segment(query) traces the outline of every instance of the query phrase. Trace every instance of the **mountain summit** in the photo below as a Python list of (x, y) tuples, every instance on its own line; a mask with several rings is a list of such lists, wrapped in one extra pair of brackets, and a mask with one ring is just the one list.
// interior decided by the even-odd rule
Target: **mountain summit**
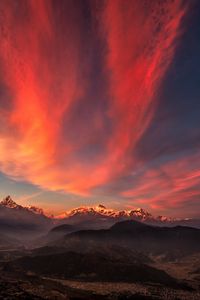
[(104, 205), (100, 204), (97, 206), (92, 207), (84, 206), (80, 207), (67, 211), (63, 214), (58, 216), (57, 218), (69, 218), (75, 216), (86, 215), (90, 215), (94, 216), (95, 215), (104, 217), (119, 218), (128, 218), (133, 219), (135, 218), (139, 220), (144, 221), (148, 219), (154, 219), (154, 217), (148, 212), (141, 208), (138, 208), (130, 210), (119, 210), (121, 211), (106, 208)]
[(10, 196), (9, 194), (8, 196), (1, 201), (0, 204), (1, 205), (8, 208), (16, 208), (21, 206), (19, 205), (15, 202), (14, 202)]
[(23, 206), (18, 204), (14, 201), (13, 200), (9, 194), (8, 196), (3, 199), (0, 203), (0, 205), (7, 208), (18, 209), (29, 211), (34, 212), (32, 213), (44, 215), (44, 213), (43, 209), (30, 205), (31, 206)]
[(91, 226), (95, 228), (107, 228), (115, 223), (120, 221), (133, 220), (152, 225), (163, 226), (175, 226), (179, 225), (190, 226), (200, 228), (200, 219), (179, 219), (162, 216), (154, 216), (150, 213), (142, 208), (136, 208), (128, 210), (118, 210), (106, 208), (103, 204), (99, 204), (96, 206), (83, 206), (75, 208), (55, 217), (50, 217), (44, 213), (43, 209), (31, 205), (27, 206), (18, 205), (9, 195), (0, 202), (0, 225), (3, 220), (4, 223), (9, 221), (16, 224), (22, 220), (26, 220), (26, 225), (30, 221), (34, 223), (39, 221), (39, 223), (58, 224), (56, 225), (67, 224), (75, 225), (78, 224), (87, 228), (91, 228)]
[(190, 226), (200, 228), (200, 219), (179, 219), (163, 216), (154, 216), (150, 213), (142, 208), (136, 208), (128, 210), (123, 210), (107, 209), (104, 205), (100, 204), (99, 205), (90, 207), (88, 206), (83, 206), (67, 211), (60, 215), (54, 218), (63, 223), (73, 224), (82, 223), (87, 223), (89, 227), (92, 223), (101, 224), (101, 226), (104, 224), (110, 225), (120, 221), (133, 220), (142, 222), (150, 225), (163, 226), (175, 226), (179, 225), (186, 226)]
[(49, 228), (52, 224), (52, 220), (46, 216), (44, 214), (42, 209), (37, 208), (33, 206), (28, 207), (17, 204), (16, 202), (12, 200), (11, 196), (6, 196), (0, 203), (0, 232), (2, 231), (6, 231), (7, 232), (20, 230), (20, 232), (25, 231), (42, 230), (48, 227)]

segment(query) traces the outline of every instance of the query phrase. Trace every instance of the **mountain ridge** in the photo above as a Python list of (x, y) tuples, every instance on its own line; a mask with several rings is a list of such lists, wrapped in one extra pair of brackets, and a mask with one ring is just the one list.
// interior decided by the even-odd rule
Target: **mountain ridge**
[(150, 213), (142, 208), (138, 208), (127, 210), (121, 210), (107, 209), (104, 205), (100, 204), (96, 206), (83, 206), (67, 211), (63, 214), (57, 216), (54, 218), (61, 221), (59, 222), (72, 224), (81, 223), (83, 220), (87, 222), (92, 221), (99, 220), (103, 223), (109, 222), (109, 227), (113, 222), (113, 224), (120, 221), (129, 220), (135, 220), (144, 223), (152, 225), (161, 226), (168, 226), (170, 227), (179, 225), (184, 226), (189, 226), (193, 227), (200, 228), (200, 219), (186, 218), (175, 218), (163, 216), (155, 216)]
[(154, 217), (153, 215), (142, 208), (138, 208), (127, 210), (121, 210), (107, 209), (104, 205), (100, 204), (98, 204), (100, 205), (88, 207), (90, 206), (83, 206), (75, 208), (71, 210), (67, 211), (55, 217), (59, 219), (69, 218), (76, 215), (94, 215), (96, 214), (101, 215), (106, 217), (119, 218), (128, 218), (135, 217), (141, 219), (139, 220), (152, 219), (157, 219), (160, 221), (166, 221), (173, 220), (173, 218), (162, 216)]
[[(179, 225), (186, 226), (190, 226), (200, 228), (200, 219), (184, 218), (174, 218), (163, 216), (155, 216), (150, 213), (142, 208), (138, 208), (127, 210), (118, 210), (106, 208), (104, 205), (100, 204), (96, 206), (83, 206), (75, 208), (57, 216), (50, 216), (45, 213), (42, 208), (37, 207), (32, 205), (24, 206), (17, 204), (9, 195), (0, 202), (0, 211), (2, 210), (11, 213), (16, 213), (22, 216), (28, 214), (33, 217), (37, 216), (51, 223), (56, 225), (63, 224), (69, 224), (73, 225), (78, 224), (82, 224), (84, 228), (90, 227), (91, 223), (98, 228), (99, 226), (103, 228), (108, 227), (117, 222), (127, 220), (134, 220), (139, 221), (143, 223), (160, 226), (175, 226)], [(0, 213), (0, 222), (2, 217)]]
[(47, 229), (53, 225), (51, 219), (45, 215), (41, 209), (32, 206), (28, 207), (25, 207), (14, 202), (10, 196), (5, 197), (0, 203), (0, 232), (5, 232), (14, 236), (18, 235), (20, 236), (27, 233), (29, 235), (30, 232), (39, 232)]
[(42, 208), (39, 208), (35, 206), (31, 205), (27, 206), (23, 206), (18, 204), (14, 201), (13, 200), (9, 194), (8, 196), (3, 199), (0, 203), (0, 206), (7, 207), (5, 208), (17, 209), (21, 209), (28, 210), (35, 213), (43, 215), (45, 215), (45, 214)]

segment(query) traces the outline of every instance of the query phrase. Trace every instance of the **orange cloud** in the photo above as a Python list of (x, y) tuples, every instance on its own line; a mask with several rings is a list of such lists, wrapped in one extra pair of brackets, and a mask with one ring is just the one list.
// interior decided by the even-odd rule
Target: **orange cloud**
[(125, 198), (134, 199), (139, 204), (148, 205), (152, 208), (157, 210), (164, 211), (169, 208), (177, 208), (185, 204), (185, 200), (189, 206), (190, 201), (195, 200), (194, 197), (200, 196), (199, 188), (200, 176), (200, 166), (199, 164), (200, 158), (198, 153), (194, 153), (183, 158), (175, 158), (163, 164), (159, 165), (159, 168), (151, 169), (144, 172), (140, 178), (137, 184), (135, 184), (133, 189), (127, 190), (121, 193)]
[(175, 49), (175, 43), (179, 33), (180, 23), (185, 11), (181, 6), (182, 1), (159, 3), (161, 2), (147, 3), (140, 1), (120, 1), (107, 1), (103, 17), (103, 21), (108, 47), (108, 53), (106, 59), (106, 66), (110, 73), (110, 113), (116, 128), (113, 136), (109, 144), (111, 154), (117, 161), (121, 158), (128, 154), (127, 151), (133, 148), (148, 126), (154, 111), (158, 89), (167, 70), (172, 61)]
[[(0, 163), (1, 171), (9, 176), (19, 179), (25, 180), (50, 190), (60, 190), (80, 194), (87, 194), (94, 188), (108, 183), (120, 174), (128, 172), (134, 161), (133, 152), (136, 144), (143, 134), (150, 122), (156, 105), (157, 92), (169, 66), (172, 61), (180, 31), (181, 20), (185, 12), (185, 8), (181, 5), (182, 1), (145, 2), (141, 1), (106, 1), (100, 14), (93, 9), (92, 20), (88, 21), (89, 17), (84, 15), (82, 8), (70, 1), (60, 6), (48, 1), (36, 0), (23, 2), (17, 1), (1, 1), (0, 8), (2, 12), (0, 17), (1, 29), (0, 61), (3, 72), (3, 84), (10, 94), (11, 107), (0, 109), (1, 124), (0, 139)], [(104, 64), (101, 67), (101, 73), (105, 72), (108, 80), (105, 86), (105, 93), (107, 101), (103, 111), (97, 112), (90, 128), (85, 125), (87, 119), (79, 121), (79, 113), (74, 118), (74, 127), (77, 122), (82, 122), (82, 127), (86, 126), (84, 138), (78, 136), (76, 141), (69, 134), (73, 127), (68, 127), (69, 120), (75, 103), (80, 107), (85, 105), (89, 89), (93, 83), (91, 76), (94, 66), (91, 48), (95, 51), (98, 41), (101, 45)], [(102, 141), (100, 153), (95, 161), (85, 163), (83, 157), (76, 153), (82, 153), (86, 143), (91, 143), (91, 151), (105, 131), (104, 121), (105, 115), (109, 121), (110, 131)], [(95, 13), (98, 14), (98, 31), (95, 23)], [(94, 94), (91, 103), (97, 101)], [(99, 34), (99, 40), (94, 38), (95, 34)], [(92, 140), (87, 136), (93, 136)]]

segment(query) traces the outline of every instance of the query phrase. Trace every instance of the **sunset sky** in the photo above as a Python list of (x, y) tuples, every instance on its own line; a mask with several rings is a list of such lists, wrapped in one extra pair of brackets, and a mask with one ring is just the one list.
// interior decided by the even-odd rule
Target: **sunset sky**
[(101, 203), (108, 207), (119, 209), (144, 208), (156, 215), (161, 214), (174, 217), (200, 217), (200, 1), (168, 0), (170, 1), (130, 0), (0, 0), (0, 198), (9, 194), (19, 203), (24, 205), (33, 204), (55, 214), (79, 205), (93, 205)]

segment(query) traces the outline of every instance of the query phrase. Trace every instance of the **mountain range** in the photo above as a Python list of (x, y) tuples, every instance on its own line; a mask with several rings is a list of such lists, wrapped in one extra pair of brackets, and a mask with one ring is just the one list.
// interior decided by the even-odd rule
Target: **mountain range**
[(154, 216), (150, 213), (142, 208), (138, 208), (129, 210), (115, 210), (106, 208), (104, 205), (100, 204), (98, 206), (90, 207), (85, 206), (76, 208), (68, 211), (55, 217), (56, 220), (61, 223), (75, 224), (80, 223), (85, 223), (86, 226), (92, 220), (95, 227), (95, 220), (97, 223), (97, 228), (100, 222), (102, 228), (111, 226), (109, 225), (120, 221), (127, 220), (134, 220), (142, 222), (147, 224), (159, 226), (175, 226), (179, 225), (184, 226), (190, 226), (200, 228), (200, 219), (190, 218), (174, 218), (163, 216)]
[(118, 211), (113, 209), (109, 209), (100, 203), (98, 206), (90, 207), (85, 206), (76, 208), (54, 217), (47, 216), (42, 209), (34, 206), (23, 206), (18, 204), (9, 196), (8, 196), (0, 202), (0, 230), (11, 227), (16, 229), (21, 227), (25, 231), (39, 229), (37, 230), (49, 229), (56, 225), (66, 224), (75, 225), (83, 229), (91, 228), (95, 229), (104, 228), (108, 228), (117, 222), (127, 220), (135, 220), (147, 224), (159, 226), (175, 226), (179, 225), (200, 228), (200, 219), (185, 218), (181, 219), (173, 218), (162, 216), (153, 216), (152, 214), (141, 208), (129, 210), (124, 210)]

